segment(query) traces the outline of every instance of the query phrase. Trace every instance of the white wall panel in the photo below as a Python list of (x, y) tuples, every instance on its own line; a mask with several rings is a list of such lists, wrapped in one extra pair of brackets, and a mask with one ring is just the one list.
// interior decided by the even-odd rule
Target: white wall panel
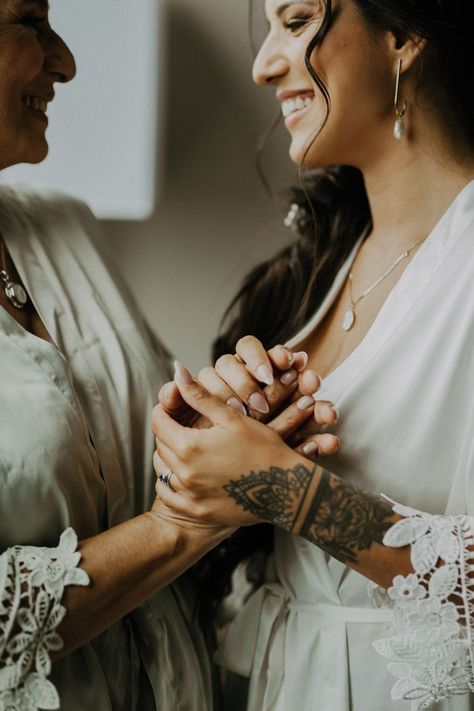
[(65, 86), (57, 85), (57, 95), (48, 112), (50, 123), (47, 134), (50, 147), (49, 157), (39, 166), (16, 166), (3, 172), (2, 179), (8, 182), (25, 182), (53, 187), (85, 199), (101, 218), (142, 220), (152, 213), (157, 191), (157, 140), (161, 132), (160, 84), (163, 77), (162, 59), (164, 55), (161, 45), (164, 33), (160, 0), (51, 0), (51, 21), (53, 26), (65, 39), (76, 57), (78, 72), (73, 82)]

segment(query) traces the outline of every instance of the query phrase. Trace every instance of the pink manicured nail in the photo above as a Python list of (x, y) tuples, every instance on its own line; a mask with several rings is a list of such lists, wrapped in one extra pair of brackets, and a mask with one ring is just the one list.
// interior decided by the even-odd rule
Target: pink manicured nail
[(251, 407), (253, 409), (262, 414), (268, 414), (270, 409), (268, 404), (264, 397), (260, 393), (256, 392), (252, 393), (248, 399), (248, 403)]
[(233, 409), (239, 412), (240, 414), (247, 415), (247, 412), (245, 407), (241, 401), (237, 398), (233, 396), (227, 400), (226, 404)]
[(303, 351), (295, 353), (294, 364), (295, 369), (299, 372), (305, 369), (308, 363), (308, 356), (306, 352)]
[(304, 445), (302, 449), (304, 454), (310, 456), (317, 453), (318, 451), (318, 447), (316, 443), (314, 442), (310, 442), (305, 445)]
[(183, 384), (188, 385), (192, 383), (194, 379), (192, 375), (187, 368), (178, 361), (174, 361), (175, 374), (175, 378)]
[(298, 375), (296, 371), (292, 369), (284, 373), (280, 378), (280, 382), (284, 385), (290, 385), (296, 381), (298, 377)]
[(258, 381), (263, 383), (267, 385), (272, 385), (274, 381), (273, 373), (271, 371), (268, 366), (262, 363), (257, 367), (255, 371), (255, 375)]
[(295, 357), (294, 353), (289, 349), (285, 346), (281, 346), (281, 347), (284, 351), (287, 357), (289, 365), (291, 366), (293, 364)]
[(314, 406), (314, 401), (312, 397), (310, 396), (302, 396), (297, 402), (297, 407), (301, 410), (305, 410), (309, 408)]

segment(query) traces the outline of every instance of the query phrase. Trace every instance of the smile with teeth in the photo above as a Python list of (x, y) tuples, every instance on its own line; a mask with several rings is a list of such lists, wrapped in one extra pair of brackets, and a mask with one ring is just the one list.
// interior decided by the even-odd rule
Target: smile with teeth
[(26, 95), (23, 99), (23, 103), (28, 107), (36, 110), (43, 111), (41, 112), (46, 113), (48, 105), (48, 102), (43, 99), (39, 97)]
[(314, 102), (314, 97), (306, 96), (297, 96), (292, 98), (284, 100), (281, 105), (282, 113), (284, 118), (286, 118), (292, 114), (296, 112), (309, 107)]

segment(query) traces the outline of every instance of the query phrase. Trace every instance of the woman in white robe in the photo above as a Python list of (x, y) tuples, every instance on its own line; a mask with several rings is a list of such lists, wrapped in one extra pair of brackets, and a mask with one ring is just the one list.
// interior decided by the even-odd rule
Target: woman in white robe
[[(288, 3), (266, 0), (269, 32), (254, 64), (254, 77), (259, 84), (275, 88), (291, 138), (290, 157), (302, 167), (321, 169), (319, 200), (301, 199), (310, 227), (300, 241), (251, 275), (239, 297), (237, 313), (225, 336), (231, 349), (249, 321), (268, 347), (285, 339), (288, 348), (305, 348), (310, 362), (324, 377), (320, 398), (334, 401), (340, 417), (331, 430), (340, 437), (341, 447), (328, 466), (331, 475), (309, 460), (314, 449), (300, 449), (301, 458), (254, 420), (227, 411), (181, 368), (175, 382), (187, 404), (213, 421), (213, 429), (197, 434), (170, 419), (166, 401), (155, 410), (154, 429), (158, 439), (157, 469), (173, 471), (169, 484), (158, 483), (159, 496), (182, 517), (236, 525), (267, 521), (275, 524), (275, 574), (252, 596), (233, 623), (218, 655), (222, 665), (250, 678), (249, 711), (335, 711), (433, 707), (443, 711), (473, 708), (474, 608), (472, 602), (474, 431), (474, 124), (472, 45), (473, 5), (463, 0), (412, 3), (390, 0)], [(219, 399), (229, 398), (229, 372), (241, 369), (240, 395), (248, 408), (246, 394), (263, 363), (275, 373), (262, 390), (270, 402), (282, 366), (253, 338), (237, 341), (237, 356), (220, 359), (206, 386)], [(298, 265), (311, 238), (324, 246), (321, 223), (346, 259), (329, 273), (317, 272), (319, 252), (307, 249), (316, 266)], [(339, 203), (326, 197), (345, 173), (323, 168), (339, 163), (358, 167), (364, 174), (368, 206), (360, 199), (361, 180), (350, 179)], [(312, 314), (307, 306), (324, 277), (330, 285)], [(368, 218), (350, 221), (340, 203)], [(300, 300), (291, 311), (285, 291)], [(325, 107), (321, 87), (326, 89), (331, 104)], [(303, 219), (297, 204), (290, 218)], [(306, 305), (306, 320), (302, 324), (300, 302)], [(381, 494), (401, 503), (394, 508)], [(297, 277), (308, 277), (298, 290)], [(332, 254), (326, 243), (326, 262)]]

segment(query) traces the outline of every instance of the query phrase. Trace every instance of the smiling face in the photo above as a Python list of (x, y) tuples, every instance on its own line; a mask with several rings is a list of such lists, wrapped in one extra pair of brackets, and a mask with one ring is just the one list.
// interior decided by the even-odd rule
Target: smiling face
[(54, 33), (49, 24), (47, 2), (43, 0), (0, 0), (0, 169), (21, 162), (35, 163), (45, 159), (48, 149), (45, 134), (48, 123), (46, 112), (48, 103), (54, 99), (54, 83), (70, 81), (75, 75), (74, 59), (63, 41)]
[(290, 156), (295, 163), (313, 167), (341, 164), (354, 165), (363, 169), (370, 157), (379, 154), (393, 137), (393, 93), (396, 62), (390, 48), (391, 33), (380, 33), (377, 39), (368, 29), (352, 0), (334, 0), (333, 5), (333, 22), (322, 42), (313, 52), (311, 62), (316, 72), (327, 88), (331, 102), (329, 114), (322, 93), (305, 67), (305, 54), (309, 44), (323, 21), (325, 10), (324, 0), (309, 0), (297, 2), (290, 0), (266, 0), (266, 14), (269, 25), (269, 32), (255, 60), (253, 72), (254, 81), (259, 85), (276, 87), (276, 98), (281, 104), (285, 125), (291, 136)]

